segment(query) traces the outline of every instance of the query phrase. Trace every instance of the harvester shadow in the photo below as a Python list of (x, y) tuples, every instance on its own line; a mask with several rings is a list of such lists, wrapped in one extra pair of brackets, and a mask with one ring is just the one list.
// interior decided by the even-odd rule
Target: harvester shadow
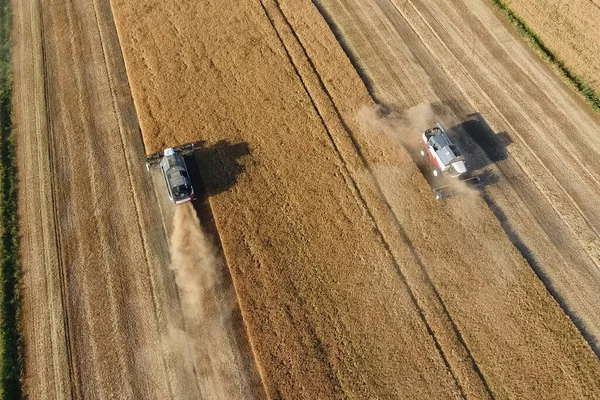
[(225, 140), (221, 140), (209, 146), (204, 142), (195, 143), (195, 157), (186, 157), (186, 163), (191, 180), (199, 198), (216, 195), (231, 189), (237, 182), (238, 176), (245, 171), (245, 167), (241, 162), (241, 158), (250, 154), (249, 147), (246, 142), (232, 143)]
[(453, 127), (449, 131), (449, 135), (454, 136), (454, 139), (468, 156), (467, 158), (469, 170), (480, 170), (494, 163), (502, 161), (508, 158), (507, 146), (511, 144), (512, 140), (507, 132), (503, 132), (495, 133), (482, 116), (478, 113), (468, 114), (469, 119)]
[(209, 197), (222, 193), (232, 188), (237, 182), (238, 176), (245, 171), (245, 167), (239, 162), (241, 158), (250, 154), (248, 144), (243, 142), (233, 144), (225, 140), (221, 140), (210, 146), (206, 146), (206, 142), (194, 143), (194, 154), (190, 156), (184, 156), (190, 179), (196, 194), (196, 199), (192, 202), (203, 227), (211, 237), (217, 240), (216, 246), (221, 250), (221, 245), (209, 201)]

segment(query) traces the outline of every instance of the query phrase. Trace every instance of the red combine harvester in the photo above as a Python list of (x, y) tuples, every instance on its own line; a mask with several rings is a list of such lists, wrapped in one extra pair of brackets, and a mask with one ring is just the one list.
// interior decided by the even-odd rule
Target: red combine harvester
[(432, 189), (437, 200), (453, 196), (456, 190), (458, 181), (462, 182), (469, 187), (473, 188), (477, 188), (481, 187), (481, 180), (477, 177), (468, 177), (467, 173), (467, 169), (464, 156), (458, 147), (453, 143), (445, 132), (440, 123), (436, 121), (436, 126), (432, 128), (425, 130), (422, 135), (422, 139), (425, 147), (421, 152), (422, 157), (427, 155), (432, 165), (432, 174), (436, 179)]

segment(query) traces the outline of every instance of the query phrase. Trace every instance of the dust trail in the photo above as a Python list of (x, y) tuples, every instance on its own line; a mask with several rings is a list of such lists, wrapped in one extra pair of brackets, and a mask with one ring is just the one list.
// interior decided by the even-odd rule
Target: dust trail
[[(468, 231), (478, 231), (485, 225), (484, 221), (489, 217), (487, 205), (481, 201), (480, 191), (476, 189), (459, 179), (434, 179), (429, 173), (429, 162), (419, 154), (423, 146), (421, 135), (425, 129), (432, 127), (435, 123), (434, 109), (427, 104), (422, 104), (404, 111), (389, 111), (379, 105), (363, 107), (358, 113), (357, 118), (364, 134), (378, 134), (387, 147), (402, 144), (410, 154), (431, 187), (449, 186), (453, 194), (452, 199), (445, 199), (446, 211)], [(392, 193), (393, 186), (412, 187), (408, 183), (414, 176), (415, 170), (401, 166), (389, 165), (378, 165), (373, 170), (376, 178), (380, 183), (385, 193)], [(516, 278), (511, 268), (515, 265), (503, 247), (500, 250), (495, 240), (483, 240), (482, 245), (486, 250), (486, 255), (497, 265), (503, 266), (492, 279), (497, 280), (497, 285), (503, 285), (508, 288)], [(397, 216), (404, 221), (408, 221), (412, 224), (418, 224), (406, 207), (394, 210)], [(487, 293), (471, 294), (476, 298), (480, 307), (484, 307), (489, 297)], [(416, 192), (409, 196), (417, 196)]]
[(224, 265), (215, 247), (201, 227), (200, 222), (192, 205), (188, 203), (176, 207), (170, 244), (171, 265), (180, 294), (184, 327), (169, 327), (169, 335), (164, 338), (166, 347), (180, 355), (186, 369), (193, 369), (197, 379), (202, 397), (214, 399), (247, 398), (251, 389), (235, 335), (235, 329), (230, 322), (235, 305), (235, 299), (232, 288), (223, 284)]
[[(421, 153), (423, 146), (421, 136), (424, 130), (433, 126), (435, 122), (433, 107), (428, 104), (421, 104), (407, 110), (395, 111), (379, 105), (371, 105), (362, 107), (356, 115), (356, 119), (360, 126), (359, 133), (368, 137), (371, 141), (373, 136), (377, 136), (378, 147), (385, 150), (388, 154), (379, 158), (377, 153), (373, 152), (371, 156), (373, 160), (371, 167), (372, 173), (383, 189), (388, 189), (387, 184), (391, 187), (398, 185), (403, 186), (407, 189), (413, 187), (413, 182), (423, 178), (427, 179), (426, 164)], [(407, 152), (410, 157), (398, 157), (390, 155), (389, 153), (398, 153), (402, 154)], [(413, 168), (415, 163), (418, 168)]]
[[(361, 131), (370, 134), (374, 133), (379, 134), (381, 139), (388, 148), (400, 143), (409, 153), (425, 177), (432, 187), (438, 187), (445, 186), (449, 187), (455, 196), (468, 197), (478, 197), (478, 191), (461, 180), (457, 179), (444, 179), (443, 177), (435, 179), (430, 175), (429, 163), (421, 153), (423, 146), (421, 135), (427, 129), (435, 126), (434, 110), (430, 104), (421, 104), (407, 110), (401, 111), (389, 111), (380, 105), (365, 106), (358, 112), (357, 119), (361, 125)], [(388, 173), (397, 173), (397, 179), (404, 181), (408, 180), (407, 173), (400, 168), (393, 169), (388, 166)]]
[(174, 271), (176, 282), (180, 290), (184, 312), (193, 313), (198, 311), (207, 312), (202, 305), (206, 304), (206, 299), (220, 282), (220, 277), (218, 272), (222, 267), (215, 248), (200, 227), (200, 222), (191, 204), (187, 203), (176, 207), (170, 244), (171, 262), (171, 269)]
[(388, 139), (399, 140), (406, 148), (410, 153), (421, 148), (420, 141), (420, 136), (424, 130), (433, 126), (435, 122), (433, 108), (428, 104), (421, 104), (404, 111), (390, 111), (379, 105), (364, 106), (358, 111), (357, 119), (361, 127), (361, 132), (373, 132), (385, 135)]

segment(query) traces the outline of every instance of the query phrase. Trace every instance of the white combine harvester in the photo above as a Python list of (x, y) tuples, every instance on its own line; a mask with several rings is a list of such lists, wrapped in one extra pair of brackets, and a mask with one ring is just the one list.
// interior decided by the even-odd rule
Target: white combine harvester
[[(478, 188), (482, 185), (479, 177), (466, 177), (467, 169), (464, 156), (458, 147), (453, 143), (445, 132), (440, 123), (436, 121), (436, 126), (432, 128), (425, 130), (422, 135), (422, 139), (425, 147), (421, 152), (422, 157), (427, 155), (432, 165), (432, 175), (437, 179), (434, 183), (433, 191), (437, 200), (454, 195), (459, 181), (472, 188)], [(436, 185), (441, 181), (441, 185)]]
[(192, 200), (196, 198), (183, 155), (194, 154), (194, 145), (190, 144), (176, 148), (167, 148), (162, 152), (154, 154), (147, 158), (146, 166), (148, 170), (154, 165), (159, 164), (167, 189), (170, 200), (177, 204), (181, 204)]

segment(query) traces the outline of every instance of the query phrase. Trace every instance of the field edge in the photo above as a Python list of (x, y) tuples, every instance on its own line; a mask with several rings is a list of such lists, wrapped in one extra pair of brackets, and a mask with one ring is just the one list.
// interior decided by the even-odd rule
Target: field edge
[(524, 19), (517, 14), (504, 0), (490, 0), (505, 18), (514, 26), (541, 58), (550, 63), (557, 71), (562, 76), (585, 98), (595, 111), (600, 112), (600, 96), (591, 85), (570, 68), (567, 64), (556, 52), (546, 45), (539, 35), (532, 30)]
[(11, 41), (11, 16), (10, 0), (0, 0), (0, 222), (2, 226), (0, 233), (1, 246), (0, 251), (0, 292), (1, 302), (0, 325), (0, 394), (4, 399), (22, 398), (21, 378), (23, 369), (22, 342), (19, 326), (20, 305), (19, 284), (20, 280), (19, 257), (19, 241), (17, 221), (17, 178), (15, 146), (12, 128), (12, 87), (10, 47)]

